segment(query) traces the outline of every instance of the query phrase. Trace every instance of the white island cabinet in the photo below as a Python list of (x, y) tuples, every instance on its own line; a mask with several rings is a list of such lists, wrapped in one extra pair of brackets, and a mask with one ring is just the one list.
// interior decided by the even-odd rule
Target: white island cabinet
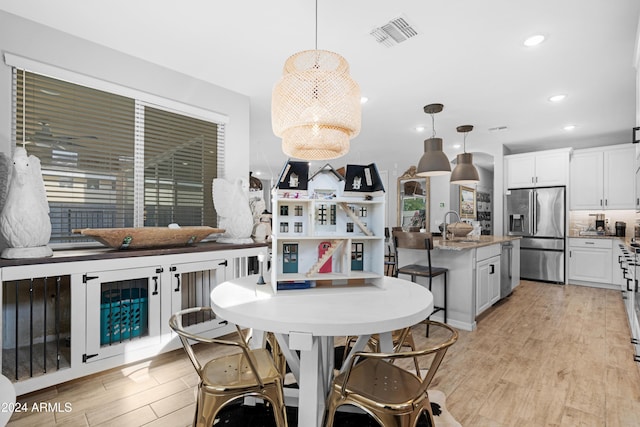
[[(481, 236), (478, 242), (459, 241), (443, 241), (439, 238), (434, 238), (435, 249), (431, 251), (432, 265), (448, 268), (447, 323), (457, 328), (470, 331), (476, 329), (476, 317), (494, 304), (500, 299), (501, 263), (506, 261), (511, 268), (511, 278), (508, 286), (513, 289), (513, 283), (519, 283), (519, 238), (503, 236)], [(425, 251), (404, 249), (398, 249), (399, 266), (413, 263), (426, 264)], [(435, 278), (432, 287), (435, 305), (440, 305), (443, 300), (443, 288), (440, 278)], [(502, 259), (502, 243), (514, 242), (510, 262)], [(435, 320), (442, 320), (442, 311), (431, 316)], [(417, 283), (427, 284), (427, 278), (417, 277)]]
[[(219, 283), (258, 272), (257, 256), (269, 253), (266, 244), (230, 245), (215, 243), (201, 243), (189, 247), (117, 251), (108, 249), (56, 251), (50, 259), (0, 260), (2, 315), (2, 373), (13, 382), (16, 393), (20, 395), (104, 370), (147, 358), (181, 347), (179, 339), (169, 328), (168, 321), (173, 312), (186, 308), (210, 305), (210, 293)], [(218, 336), (232, 332), (234, 327), (222, 318), (195, 316), (187, 319), (190, 332)]]
[(501, 246), (498, 244), (476, 249), (476, 316), (480, 314), (494, 304), (500, 299), (501, 273)]

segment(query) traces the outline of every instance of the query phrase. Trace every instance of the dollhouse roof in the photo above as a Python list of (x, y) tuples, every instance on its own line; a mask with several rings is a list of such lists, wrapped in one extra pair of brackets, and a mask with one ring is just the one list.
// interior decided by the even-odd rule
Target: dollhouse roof
[(284, 166), (282, 171), (278, 179), (276, 186), (278, 189), (306, 191), (307, 189), (309, 178), (308, 179), (309, 170), (309, 166), (308, 162), (294, 161), (289, 160)]
[(322, 167), (317, 170), (309, 179), (310, 181), (314, 179), (317, 175), (324, 174), (329, 174), (333, 176), (339, 181), (343, 181), (344, 177), (335, 169), (329, 164), (327, 163)]
[(375, 163), (372, 163), (368, 165), (347, 165), (346, 172), (344, 194), (377, 195), (384, 194), (385, 190)]

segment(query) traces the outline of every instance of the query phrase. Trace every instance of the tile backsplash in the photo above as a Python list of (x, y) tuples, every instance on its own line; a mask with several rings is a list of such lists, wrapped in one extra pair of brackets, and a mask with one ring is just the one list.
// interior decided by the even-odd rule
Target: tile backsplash
[(599, 214), (604, 213), (606, 219), (608, 219), (609, 228), (608, 232), (615, 235), (615, 224), (618, 220), (626, 223), (626, 237), (629, 238), (633, 237), (634, 232), (635, 218), (636, 214), (634, 210), (608, 210), (606, 211), (570, 211), (568, 232), (569, 236), (578, 236), (580, 231), (584, 231), (590, 228), (595, 228), (595, 216), (590, 216), (590, 214)]

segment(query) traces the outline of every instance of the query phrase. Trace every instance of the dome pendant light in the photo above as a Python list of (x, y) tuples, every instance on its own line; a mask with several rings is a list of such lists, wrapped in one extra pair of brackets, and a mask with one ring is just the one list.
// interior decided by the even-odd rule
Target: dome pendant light
[(359, 134), (361, 126), (361, 98), (359, 85), (350, 77), (348, 62), (337, 53), (317, 49), (317, 0), (316, 1), (316, 22), (315, 49), (296, 53), (286, 60), (282, 78), (275, 85), (272, 94), (272, 128), (275, 135), (282, 138), (282, 151), (290, 157), (307, 160), (327, 160), (342, 156), (349, 151), (350, 140)]
[(431, 115), (433, 132), (431, 138), (424, 140), (424, 152), (418, 164), (417, 171), (417, 176), (434, 176), (443, 175), (451, 172), (450, 162), (445, 154), (442, 150), (442, 146), (443, 142), (441, 138), (436, 138), (435, 124), (433, 115), (440, 112), (444, 109), (442, 104), (430, 104), (424, 107), (424, 113)]
[(472, 153), (466, 153), (466, 139), (468, 132), (473, 130), (473, 125), (463, 125), (457, 127), (456, 130), (460, 133), (464, 133), (463, 153), (457, 155), (456, 166), (451, 174), (450, 181), (453, 184), (465, 185), (476, 184), (480, 181), (478, 172), (473, 163), (473, 157)]

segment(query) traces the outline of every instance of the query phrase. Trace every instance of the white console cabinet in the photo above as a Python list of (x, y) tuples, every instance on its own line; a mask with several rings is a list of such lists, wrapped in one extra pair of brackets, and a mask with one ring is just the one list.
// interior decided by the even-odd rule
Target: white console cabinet
[[(201, 243), (192, 247), (150, 250), (126, 251), (101, 250), (57, 251), (52, 258), (29, 260), (0, 260), (0, 269), (2, 309), (2, 374), (12, 381), (18, 395), (23, 394), (117, 366), (151, 357), (181, 347), (180, 342), (168, 326), (169, 317), (175, 312), (185, 308), (210, 305), (210, 292), (218, 283), (258, 272), (257, 255), (269, 253), (266, 244), (228, 245), (213, 243)], [(200, 315), (185, 319), (190, 331), (216, 336), (232, 332), (232, 326), (223, 319)]]

